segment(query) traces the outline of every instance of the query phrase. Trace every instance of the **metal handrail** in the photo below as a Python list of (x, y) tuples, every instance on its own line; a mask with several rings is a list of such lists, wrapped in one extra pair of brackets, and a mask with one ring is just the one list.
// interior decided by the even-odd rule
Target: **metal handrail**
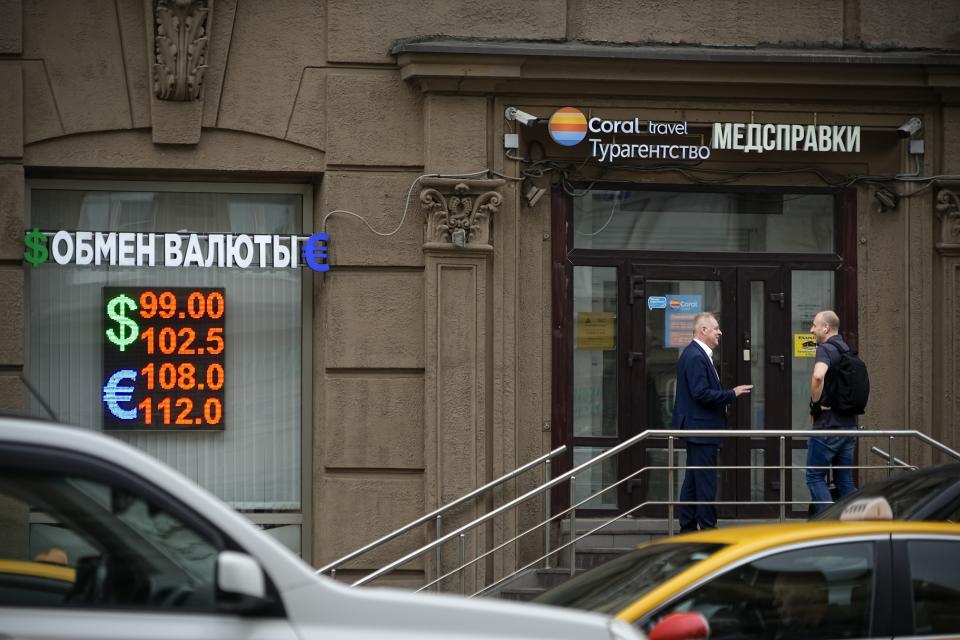
[[(573, 505), (518, 534), (500, 543), (468, 561), (461, 561), (461, 565), (441, 575), (415, 590), (423, 591), (461, 572), (465, 569), (513, 543), (584, 505), (601, 495), (642, 474), (650, 471), (698, 469), (705, 470), (779, 470), (779, 465), (719, 465), (715, 466), (650, 466), (639, 469), (619, 480), (604, 487)], [(650, 500), (634, 506), (569, 542), (563, 544), (552, 550), (548, 548), (546, 553), (532, 562), (488, 585), (472, 595), (480, 595), (527, 568), (529, 568), (575, 543), (643, 507), (649, 506), (714, 505), (758, 505), (765, 506), (780, 505), (781, 501), (682, 501), (676, 500), (658, 501)], [(834, 469), (879, 470), (888, 469), (889, 465), (820, 466), (814, 465), (805, 465), (794, 469)], [(789, 500), (787, 505), (833, 504), (829, 502), (811, 500)], [(912, 469), (917, 469), (911, 465), (900, 465)], [(461, 540), (465, 534), (460, 533)]]
[[(889, 461), (891, 459), (890, 454), (875, 446), (870, 448), (870, 452), (880, 457)], [(919, 468), (914, 465), (912, 465), (896, 457), (893, 458), (895, 466), (907, 468), (912, 470), (916, 470)]]
[[(543, 527), (573, 511), (607, 492), (612, 490), (644, 473), (651, 471), (696, 469), (705, 470), (778, 470), (780, 465), (740, 465), (688, 466), (649, 466), (643, 467), (604, 487), (578, 502), (532, 526), (528, 529), (500, 543), (477, 556), (444, 574), (440, 575), (416, 590), (422, 591), (452, 576)], [(615, 516), (594, 529), (575, 539), (574, 542), (592, 534), (643, 506), (692, 505), (779, 505), (781, 501), (680, 501), (669, 499), (665, 501), (647, 501)], [(888, 469), (890, 465), (875, 465), (829, 466), (805, 465), (791, 469), (828, 469), (879, 470)], [(570, 543), (565, 543), (554, 549), (546, 548), (547, 552), (531, 564), (536, 564), (545, 559), (568, 547)], [(809, 500), (792, 500), (785, 503), (791, 505), (832, 504), (828, 502)], [(873, 447), (872, 451), (885, 459), (889, 456), (877, 447)], [(478, 595), (499, 584), (499, 580), (472, 595)], [(501, 579), (506, 579), (533, 565), (527, 565)], [(906, 464), (897, 459), (899, 466), (914, 470), (915, 466)]]
[(549, 461), (566, 451), (566, 445), (562, 445), (547, 453), (530, 461), (494, 480), (429, 513), (424, 515), (409, 523), (316, 570), (316, 574), (334, 571), (343, 564), (411, 530), (420, 525), (435, 519), (442, 514), (471, 500), (515, 477), (539, 465)]
[[(728, 430), (724, 429), (682, 430), (657, 429), (644, 431), (628, 439), (585, 462), (545, 482), (541, 485), (511, 500), (446, 534), (437, 536), (435, 540), (409, 553), (354, 582), (351, 586), (359, 586), (370, 582), (461, 535), (535, 496), (546, 492), (563, 483), (576, 477), (582, 471), (619, 453), (643, 440), (669, 438), (671, 454), (674, 439), (692, 437), (747, 437), (753, 439), (780, 438), (781, 464), (775, 468), (781, 471), (781, 487), (784, 487), (783, 477), (786, 467), (782, 453), (785, 439), (790, 438), (801, 438), (835, 436), (840, 437), (889, 437), (892, 445), (894, 438), (915, 438), (959, 461), (960, 453), (916, 430), (894, 430), (890, 429), (872, 430), (857, 429), (753, 430)], [(673, 524), (672, 511), (676, 501), (668, 501), (668, 508), (671, 513), (668, 525), (672, 532)], [(780, 519), (784, 519), (785, 503), (780, 500)], [(671, 479), (668, 486), (673, 487), (672, 478), (674, 467), (665, 467), (670, 470)], [(552, 555), (559, 550), (548, 550), (547, 556)], [(575, 532), (571, 532), (571, 538), (575, 538)]]
[[(600, 495), (617, 487), (621, 484), (649, 471), (698, 469), (707, 470), (779, 470), (779, 465), (720, 465), (716, 466), (650, 466), (639, 469), (583, 499), (575, 504), (501, 543), (420, 587), (415, 591), (422, 591), (461, 572), (465, 569), (505, 547), (517, 542), (525, 536), (545, 526), (593, 500)], [(580, 536), (576, 537), (552, 550), (548, 548), (545, 554), (476, 592), (471, 597), (481, 595), (524, 570), (538, 564), (562, 550), (646, 506), (742, 505), (779, 506), (781, 501), (730, 501), (688, 501), (670, 500), (664, 501), (648, 500), (622, 512)], [(878, 470), (889, 469), (889, 465), (860, 465), (844, 466), (804, 465), (792, 468), (793, 470), (812, 469), (829, 469)], [(804, 500), (791, 500), (784, 503), (790, 505), (833, 504), (828, 501)], [(913, 470), (916, 466), (904, 464), (897, 465)], [(884, 452), (874, 446), (875, 452), (883, 457)]]

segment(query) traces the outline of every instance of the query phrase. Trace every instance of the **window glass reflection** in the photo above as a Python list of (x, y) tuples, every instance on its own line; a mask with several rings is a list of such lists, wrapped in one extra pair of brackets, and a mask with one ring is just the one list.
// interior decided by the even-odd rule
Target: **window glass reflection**
[(667, 251), (756, 252), (821, 254), (835, 252), (834, 220), (834, 197), (829, 194), (764, 193), (757, 192), (718, 193), (592, 190), (582, 197), (574, 199), (574, 248)]
[(574, 386), (573, 390), (574, 436), (617, 436), (618, 412), (616, 343), (617, 277), (615, 267), (578, 266), (574, 268), (573, 369)]

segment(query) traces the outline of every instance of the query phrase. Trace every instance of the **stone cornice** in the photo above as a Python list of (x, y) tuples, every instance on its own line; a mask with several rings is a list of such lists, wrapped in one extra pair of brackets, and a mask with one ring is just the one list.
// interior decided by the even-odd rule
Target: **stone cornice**
[(960, 66), (960, 53), (930, 50), (896, 51), (770, 47), (730, 47), (670, 46), (650, 44), (593, 44), (581, 42), (464, 40), (448, 39), (397, 42), (391, 49), (391, 54), (424, 53), (512, 56), (527, 58), (532, 56), (593, 59), (610, 59), (758, 63), (844, 64), (863, 64), (874, 66), (893, 65)]
[(636, 92), (636, 83), (658, 83), (675, 86), (688, 83), (770, 87), (781, 90), (784, 86), (819, 87), (856, 92), (875, 90), (879, 96), (892, 89), (956, 92), (960, 85), (960, 53), (901, 51), (894, 52), (765, 48), (670, 47), (653, 45), (596, 45), (573, 42), (500, 42), (445, 39), (397, 43), (390, 52), (397, 57), (403, 79), (417, 81), (424, 91), (455, 91), (459, 92), (522, 89), (527, 93), (537, 93), (540, 84), (561, 82), (602, 82), (607, 91), (616, 94), (630, 94)]

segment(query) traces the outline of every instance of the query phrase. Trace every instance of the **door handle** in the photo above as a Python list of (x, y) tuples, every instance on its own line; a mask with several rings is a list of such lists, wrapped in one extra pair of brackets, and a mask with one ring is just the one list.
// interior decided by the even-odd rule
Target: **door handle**
[(770, 355), (769, 358), (769, 363), (779, 365), (781, 372), (785, 367), (785, 355)]
[(627, 352), (627, 362), (628, 366), (632, 367), (636, 361), (643, 361), (643, 352)]
[(642, 299), (644, 296), (644, 284), (645, 282), (643, 277), (638, 275), (631, 275), (629, 279), (629, 302), (632, 306), (637, 298)]

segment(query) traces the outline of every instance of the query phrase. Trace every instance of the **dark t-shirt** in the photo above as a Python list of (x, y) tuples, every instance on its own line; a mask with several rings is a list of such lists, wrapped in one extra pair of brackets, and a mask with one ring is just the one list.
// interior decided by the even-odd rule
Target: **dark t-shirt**
[[(823, 362), (830, 367), (836, 367), (839, 361), (840, 350), (848, 350), (848, 346), (840, 335), (835, 335), (825, 342), (831, 346), (818, 345), (816, 350), (815, 363)], [(857, 426), (857, 415), (839, 415), (832, 411), (824, 411), (814, 422), (814, 428), (853, 427)], [(826, 379), (820, 401), (821, 406), (830, 406), (830, 399), (826, 391)], [(827, 377), (831, 375), (828, 367)]]

